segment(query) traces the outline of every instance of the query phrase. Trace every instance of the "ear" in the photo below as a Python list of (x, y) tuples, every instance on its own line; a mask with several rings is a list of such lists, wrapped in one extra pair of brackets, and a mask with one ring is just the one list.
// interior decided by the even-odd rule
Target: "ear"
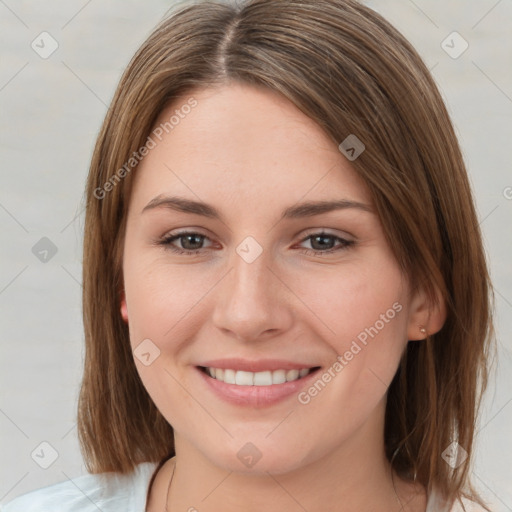
[(127, 324), (128, 322), (128, 313), (126, 301), (125, 291), (123, 290), (121, 293), (120, 307), (121, 315), (123, 319)]
[(425, 339), (428, 335), (432, 335), (438, 332), (442, 328), (445, 322), (447, 314), (445, 301), (437, 286), (435, 292), (435, 302), (431, 299), (423, 288), (416, 290), (413, 295), (410, 307), (410, 311), (408, 327), (408, 340), (420, 340)]

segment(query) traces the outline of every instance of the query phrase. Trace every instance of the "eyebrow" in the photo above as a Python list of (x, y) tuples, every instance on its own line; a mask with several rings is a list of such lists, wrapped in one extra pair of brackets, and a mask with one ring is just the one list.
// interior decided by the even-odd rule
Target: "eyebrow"
[[(306, 218), (337, 210), (341, 210), (354, 208), (369, 213), (374, 213), (371, 206), (361, 202), (345, 199), (322, 201), (310, 201), (291, 206), (282, 211), (281, 220), (288, 219)], [(159, 195), (152, 199), (143, 209), (141, 213), (159, 208), (163, 208), (185, 213), (195, 214), (215, 219), (222, 220), (222, 216), (218, 210), (213, 206), (206, 203), (180, 197)]]

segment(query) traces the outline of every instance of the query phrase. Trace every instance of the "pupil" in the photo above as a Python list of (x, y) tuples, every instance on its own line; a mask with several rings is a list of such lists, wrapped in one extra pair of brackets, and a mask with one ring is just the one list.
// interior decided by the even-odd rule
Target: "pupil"
[[(185, 235), (184, 239), (186, 240), (184, 247), (186, 249), (196, 249), (201, 247), (190, 247), (189, 241), (195, 239), (196, 239), (196, 243), (200, 246), (202, 241), (202, 235)], [(192, 245), (194, 245), (194, 242), (192, 242)]]
[(325, 242), (327, 239), (327, 246), (329, 246), (330, 247), (326, 247), (326, 245), (322, 243), (320, 245), (318, 248), (319, 249), (331, 248), (333, 242), (332, 238), (328, 235), (324, 236), (321, 235), (313, 237), (313, 242), (312, 244), (314, 249), (315, 242), (318, 240), (322, 240)]

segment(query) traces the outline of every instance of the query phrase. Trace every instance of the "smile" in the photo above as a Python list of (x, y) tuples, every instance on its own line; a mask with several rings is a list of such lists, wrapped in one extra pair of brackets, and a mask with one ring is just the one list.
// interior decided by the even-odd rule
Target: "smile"
[(255, 372), (225, 368), (219, 368), (211, 366), (197, 366), (196, 370), (206, 386), (216, 397), (233, 405), (261, 408), (270, 406), (288, 398), (295, 396), (313, 380), (321, 367), (283, 369), (267, 370)]

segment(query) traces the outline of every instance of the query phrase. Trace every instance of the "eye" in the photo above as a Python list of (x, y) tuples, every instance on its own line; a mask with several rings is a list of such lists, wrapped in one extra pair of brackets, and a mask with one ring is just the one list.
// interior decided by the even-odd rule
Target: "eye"
[[(304, 249), (302, 250), (305, 254), (314, 256), (334, 253), (349, 248), (356, 243), (352, 240), (348, 240), (333, 234), (328, 233), (321, 231), (323, 232), (311, 234), (304, 238), (301, 243), (308, 241), (311, 243), (312, 249)], [(337, 240), (340, 244), (335, 246)]]
[[(205, 235), (195, 232), (180, 232), (182, 233), (168, 235), (164, 236), (157, 244), (162, 245), (168, 249), (178, 254), (192, 255), (201, 253), (202, 245), (205, 239), (209, 239)], [(180, 241), (181, 248), (174, 245), (176, 240)]]

